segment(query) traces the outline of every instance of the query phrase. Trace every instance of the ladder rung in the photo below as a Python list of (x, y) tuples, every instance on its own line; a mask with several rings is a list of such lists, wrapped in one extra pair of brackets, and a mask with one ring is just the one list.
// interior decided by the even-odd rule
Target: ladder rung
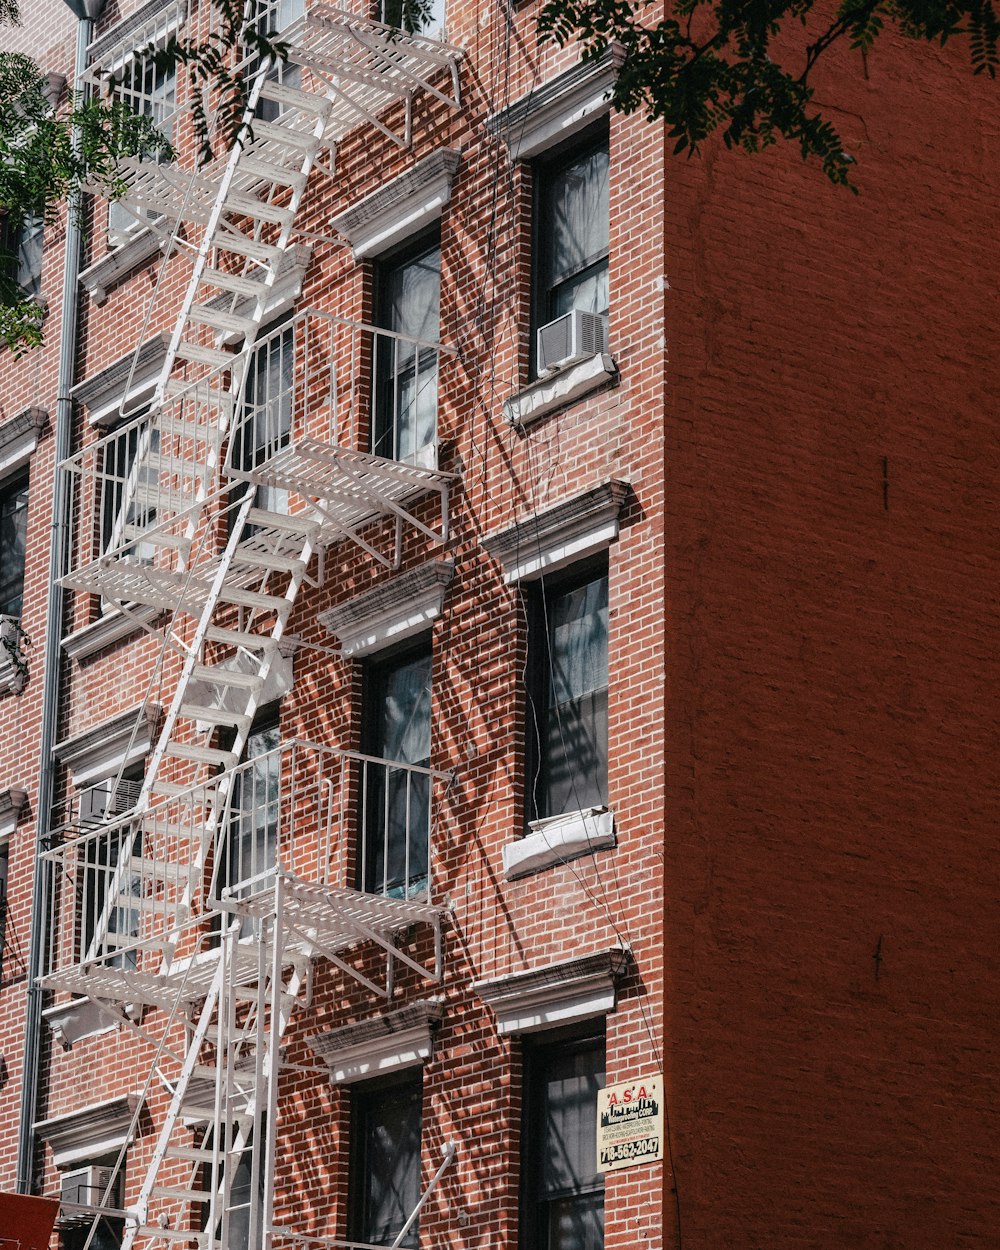
[[(228, 391), (215, 386), (206, 385), (205, 381), (194, 381), (175, 377), (168, 380), (164, 389), (165, 396), (171, 400), (182, 397), (188, 400), (191, 404), (201, 408), (208, 407), (223, 413), (231, 413), (235, 406), (234, 396)], [(233, 359), (230, 355), (227, 359), (227, 364)], [(165, 422), (174, 418), (164, 417)]]
[[(213, 1162), (215, 1155), (212, 1148), (201, 1147), (167, 1146), (164, 1157), (192, 1162), (205, 1163)], [(218, 1158), (223, 1159), (232, 1152), (221, 1148), (218, 1153)]]
[(143, 459), (141, 467), (145, 470), (183, 478), (195, 477), (205, 479), (209, 476), (210, 470), (204, 462), (187, 457), (160, 452), (149, 452)]
[(169, 742), (165, 749), (165, 754), (172, 757), (212, 765), (220, 765), (225, 768), (235, 764), (237, 757), (233, 752), (217, 748), (200, 746), (196, 744), (180, 742)]
[(219, 290), (252, 297), (257, 296), (263, 289), (263, 282), (243, 274), (237, 274), (211, 267), (207, 267), (202, 271), (201, 280), (215, 287)]
[[(167, 416), (162, 416), (157, 419), (157, 427), (162, 433), (182, 439), (197, 440), (219, 444), (222, 439), (222, 433), (217, 424), (197, 421), (189, 421)], [(229, 400), (231, 405), (231, 396), (224, 396)]]
[(154, 1186), (152, 1190), (152, 1197), (171, 1199), (178, 1201), (197, 1203), (204, 1203), (210, 1201), (212, 1195), (207, 1191), (188, 1188), (165, 1186)]
[[(329, 112), (331, 103), (325, 96), (319, 96), (267, 79), (262, 86), (260, 93), (261, 97), (293, 107), (303, 112), (309, 112), (319, 116)], [(254, 123), (253, 128), (256, 134), (258, 124)]]
[[(247, 1041), (256, 1043), (258, 1036), (257, 1030), (253, 1028), (246, 1028), (230, 1027), (226, 1032), (225, 1042)], [(220, 1031), (218, 1025), (209, 1025), (205, 1034), (206, 1039), (218, 1044), (220, 1040)]]
[(224, 708), (206, 707), (194, 704), (182, 704), (179, 710), (179, 715), (187, 719), (198, 721), (211, 725), (238, 728), (248, 723), (250, 719), (243, 714)]
[(249, 690), (255, 688), (261, 681), (259, 674), (242, 672), (214, 666), (198, 664), (194, 668), (192, 674), (193, 679), (208, 681), (220, 685), (236, 687)]
[(214, 369), (233, 364), (236, 359), (233, 354), (182, 340), (178, 345), (176, 351), (177, 357), (184, 360), (194, 361), (208, 365)]
[[(194, 1070), (193, 1076), (212, 1081), (216, 1080), (219, 1069), (211, 1065), (197, 1065)], [(256, 1073), (254, 1069), (244, 1070), (236, 1069), (230, 1075), (234, 1084), (244, 1081), (248, 1083), (256, 1081)]]
[[(176, 863), (163, 860), (153, 860), (140, 856), (131, 856), (129, 862), (129, 867), (131, 872), (144, 878), (176, 883), (187, 879), (191, 871), (190, 865)], [(163, 826), (157, 824), (156, 828), (158, 833), (163, 832)]]
[(264, 650), (276, 644), (274, 639), (268, 635), (251, 633), (234, 629), (212, 626), (206, 631), (206, 640), (249, 650)]
[(205, 305), (194, 304), (190, 309), (189, 314), (190, 319), (196, 323), (203, 324), (220, 331), (239, 333), (244, 334), (256, 328), (257, 323), (255, 319)]
[(311, 151), (316, 146), (317, 140), (313, 133), (293, 130), (278, 123), (273, 123), (256, 120), (252, 123), (253, 139), (258, 142), (263, 141), (287, 147), (291, 147), (303, 152)]
[(225, 212), (250, 216), (258, 220), (281, 225), (285, 225), (294, 218), (294, 212), (290, 208), (268, 203), (253, 196), (230, 192), (227, 198)]
[(123, 542), (137, 542), (160, 547), (186, 551), (190, 549), (192, 539), (182, 534), (161, 530), (147, 530), (140, 526), (126, 525), (123, 532)]
[(275, 265), (283, 254), (283, 249), (255, 240), (231, 230), (220, 231), (215, 234), (213, 242), (218, 249), (244, 256), (269, 265)]
[(169, 798), (181, 796), (189, 792), (193, 787), (189, 784), (179, 784), (166, 781), (159, 778), (155, 778), (151, 789), (154, 794)]
[(223, 602), (267, 611), (272, 610), (280, 612), (286, 611), (290, 605), (284, 597), (271, 595), (260, 592), (251, 591), (241, 587), (232, 586), (223, 588), (218, 598)]
[(195, 1242), (201, 1246), (205, 1245), (202, 1234), (191, 1230), (173, 1229), (150, 1225), (140, 1225), (136, 1231), (139, 1236), (152, 1239), (159, 1239), (169, 1242)]
[(319, 522), (299, 515), (272, 512), (256, 507), (251, 507), (246, 520), (259, 528), (266, 528), (307, 536), (314, 534), (319, 528)]
[(264, 569), (294, 573), (301, 571), (304, 567), (304, 563), (301, 559), (270, 552), (254, 550), (250, 548), (239, 547), (234, 558), (234, 564), (245, 565)]
[(298, 190), (306, 182), (306, 176), (298, 166), (293, 167), (256, 155), (246, 154), (240, 160), (239, 171), (272, 181)]

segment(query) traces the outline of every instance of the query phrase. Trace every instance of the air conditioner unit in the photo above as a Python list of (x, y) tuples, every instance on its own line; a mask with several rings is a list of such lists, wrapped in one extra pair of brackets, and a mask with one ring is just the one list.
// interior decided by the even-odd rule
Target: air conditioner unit
[(79, 813), (80, 823), (87, 825), (98, 825), (130, 812), (138, 800), (141, 789), (141, 782), (132, 780), (119, 781), (113, 797), (111, 793), (112, 782), (108, 780), (91, 787), (81, 792)]
[[(113, 1167), (91, 1165), (64, 1173), (60, 1179), (60, 1201), (65, 1205), (60, 1213), (60, 1224), (64, 1227), (90, 1223), (93, 1217), (92, 1212), (74, 1209), (81, 1206), (96, 1209), (104, 1205), (114, 1208), (118, 1206), (118, 1188)], [(107, 1203), (103, 1203), (104, 1195), (114, 1178), (114, 1183)]]
[(575, 309), (538, 329), (536, 342), (537, 372), (541, 376), (607, 351), (608, 323), (605, 315)]

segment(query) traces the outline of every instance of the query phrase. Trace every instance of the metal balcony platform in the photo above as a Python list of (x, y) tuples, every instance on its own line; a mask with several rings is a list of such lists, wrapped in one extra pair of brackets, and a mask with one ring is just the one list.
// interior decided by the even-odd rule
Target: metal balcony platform
[[(447, 538), (448, 496), (458, 475), (330, 445), (309, 437), (303, 437), (274, 454), (259, 471), (246, 473), (247, 479), (295, 491), (313, 502), (323, 522), (321, 543), (345, 536), (354, 537), (361, 530), (387, 517), (402, 519), (440, 542)], [(428, 494), (437, 494), (441, 500), (442, 533), (434, 532), (414, 518), (410, 505)]]
[[(431, 37), (407, 33), (395, 27), (357, 16), (331, 5), (317, 4), (282, 33), (281, 38), (289, 46), (289, 62), (305, 67), (326, 84), (334, 105), (328, 132), (333, 140), (339, 140), (364, 123), (372, 125), (403, 146), (409, 146), (411, 139), (413, 95), (423, 90), (453, 108), (460, 107), (458, 68), (463, 50)], [(403, 134), (396, 133), (380, 117), (393, 103), (405, 105)], [(445, 73), (450, 91), (442, 91), (435, 82)]]

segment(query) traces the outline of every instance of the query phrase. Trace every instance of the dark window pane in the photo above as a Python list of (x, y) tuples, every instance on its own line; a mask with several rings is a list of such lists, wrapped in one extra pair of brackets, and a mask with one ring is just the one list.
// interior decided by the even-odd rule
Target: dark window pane
[[(356, 1240), (387, 1246), (393, 1244), (416, 1205), (420, 1195), (421, 1089), (420, 1077), (378, 1090), (357, 1090), (354, 1099), (353, 1135), (354, 1139), (351, 1178), (352, 1237)], [(416, 1223), (399, 1245), (414, 1249), (418, 1244), (418, 1228)]]
[(123, 557), (138, 562), (151, 562), (153, 557), (152, 545), (141, 543), (131, 544), (127, 542), (133, 532), (154, 525), (156, 518), (154, 499), (158, 484), (158, 472), (146, 463), (146, 456), (159, 450), (159, 431), (138, 419), (138, 414), (122, 422), (120, 431), (106, 443), (103, 453), (101, 500), (101, 552), (121, 549)]
[(21, 616), (27, 522), (28, 486), (26, 478), (0, 488), (0, 615)]
[(431, 465), (436, 434), (437, 391), (437, 351), (411, 342), (414, 338), (431, 344), (438, 341), (439, 327), (440, 248), (435, 247), (417, 256), (380, 270), (380, 325), (403, 338), (378, 335), (375, 357), (373, 443), (374, 453), (390, 458)]
[(608, 699), (608, 587), (605, 575), (563, 590), (541, 587), (532, 638), (537, 679), (531, 695), (532, 711), (528, 726), (537, 727), (536, 749), (538, 757), (530, 793), (529, 813), (538, 816), (555, 815), (606, 804)]
[[(234, 782), (231, 818), (222, 868), (224, 879), (221, 884), (232, 889), (235, 898), (247, 897), (267, 887), (268, 879), (262, 876), (277, 863), (278, 824), (280, 801), (280, 736), (277, 724), (269, 724), (250, 733), (244, 753), (245, 764), (239, 769)], [(241, 937), (254, 933), (254, 921), (247, 916), (241, 927)]]
[[(368, 891), (410, 895), (426, 887), (430, 788), (428, 775), (376, 763), (366, 765), (365, 806), (366, 845), (365, 850), (365, 887)], [(430, 758), (431, 720), (431, 654), (427, 650), (390, 664), (372, 666), (367, 711), (370, 754), (386, 761), (428, 767)]]
[[(293, 383), (293, 332), (290, 326), (278, 333), (274, 333), (256, 348), (251, 363), (239, 427), (234, 434), (233, 458), (237, 467), (246, 470), (257, 469), (289, 443), (291, 427)], [(287, 512), (287, 492), (283, 489), (261, 484), (256, 490), (255, 506), (274, 512)]]
[(522, 1250), (603, 1250), (603, 1178), (596, 1167), (597, 1094), (605, 1083), (603, 1042), (595, 1038), (530, 1048), (526, 1055), (526, 1086), (523, 1165)]
[(609, 160), (606, 145), (573, 157), (567, 162), (543, 172), (540, 181), (540, 254), (538, 260), (541, 316), (547, 321), (575, 308), (598, 313), (608, 313), (608, 192)]

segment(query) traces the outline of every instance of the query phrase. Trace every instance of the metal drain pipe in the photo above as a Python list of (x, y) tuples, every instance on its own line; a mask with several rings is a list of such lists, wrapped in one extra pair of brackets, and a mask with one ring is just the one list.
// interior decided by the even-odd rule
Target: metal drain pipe
[[(51, 827), (53, 792), (53, 758), (61, 677), (61, 640), (64, 598), (59, 584), (69, 529), (69, 493), (65, 475), (57, 466), (71, 454), (72, 408), (69, 392), (73, 384), (77, 334), (80, 259), (82, 240), (82, 196), (78, 191), (69, 200), (66, 229), (56, 406), (52, 526), (50, 542), (48, 595), (45, 636), (40, 759), (36, 820), (36, 854), (33, 871), (26, 1016), (18, 1142), (16, 1192), (30, 1194), (34, 1181), (35, 1123), (38, 1105), (42, 1019), (42, 992), (37, 982), (44, 969), (47, 928), (44, 923), (48, 897), (48, 875), (38, 857), (43, 833)], [(73, 89), (79, 91), (94, 27), (107, 0), (65, 0), (78, 19)]]

